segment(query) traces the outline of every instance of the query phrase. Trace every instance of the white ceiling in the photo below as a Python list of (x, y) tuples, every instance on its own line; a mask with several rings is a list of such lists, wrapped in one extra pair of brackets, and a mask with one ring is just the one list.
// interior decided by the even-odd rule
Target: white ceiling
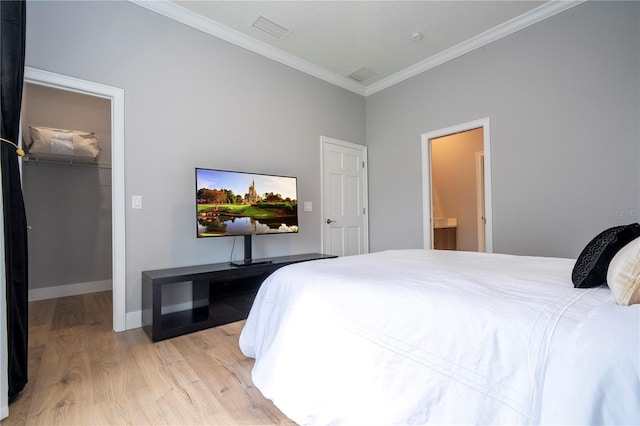
[[(347, 89), (366, 96), (549, 17), (578, 4), (582, 1), (524, 1), (520, 0), (428, 1), (209, 1), (129, 0), (139, 5)], [(291, 31), (283, 39), (279, 40), (251, 26), (260, 15)], [(359, 82), (348, 76), (363, 67), (375, 72), (374, 76)], [(414, 34), (421, 34), (421, 40), (413, 40)]]

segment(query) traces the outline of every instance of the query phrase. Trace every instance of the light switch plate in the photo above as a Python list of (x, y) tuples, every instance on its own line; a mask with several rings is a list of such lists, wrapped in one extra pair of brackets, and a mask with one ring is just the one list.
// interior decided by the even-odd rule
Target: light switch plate
[(304, 210), (305, 212), (309, 212), (312, 211), (312, 202), (308, 201), (305, 201), (304, 204)]
[(142, 207), (142, 196), (140, 195), (133, 195), (132, 198), (132, 208), (135, 209), (141, 209)]

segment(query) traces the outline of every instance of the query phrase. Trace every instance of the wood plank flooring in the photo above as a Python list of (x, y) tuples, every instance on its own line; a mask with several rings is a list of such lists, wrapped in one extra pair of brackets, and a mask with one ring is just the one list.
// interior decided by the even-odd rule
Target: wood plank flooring
[(238, 340), (244, 321), (238, 322), (159, 342), (153, 344), (141, 328), (119, 333), (112, 332), (112, 292), (95, 293), (29, 303), (29, 381), (20, 397), (9, 406), (9, 417), (0, 422), (1, 426), (16, 425), (126, 425), (188, 425), (255, 425), (294, 424), (253, 386), (250, 375), (254, 360), (244, 357), (238, 348)]

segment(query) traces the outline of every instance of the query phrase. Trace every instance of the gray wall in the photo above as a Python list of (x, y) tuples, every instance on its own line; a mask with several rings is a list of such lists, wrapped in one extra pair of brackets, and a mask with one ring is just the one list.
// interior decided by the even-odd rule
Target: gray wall
[[(254, 238), (254, 257), (320, 251), (320, 139), (321, 134), (365, 145), (365, 98), (200, 32), (127, 2), (28, 2), (26, 62), (28, 66), (122, 88), (125, 92), (125, 131), (127, 313), (139, 310), (141, 302), (141, 270), (229, 261), (233, 238), (196, 240), (194, 221), (194, 170), (196, 166), (297, 176), (299, 201), (313, 201), (314, 212), (300, 212), (300, 232), (294, 235), (262, 236)], [(142, 210), (130, 210), (131, 195), (143, 195)], [(233, 257), (242, 258), (242, 244), (239, 239)]]
[[(640, 4), (633, 2), (587, 2), (567, 11), (371, 96), (366, 101), (366, 122), (369, 157), (371, 251), (422, 246), (421, 157), (420, 134), (486, 117), (491, 119), (491, 143), (494, 252), (517, 254), (574, 257), (597, 232), (614, 225), (637, 222), (640, 204), (639, 159), (639, 42)], [(403, 225), (393, 228), (384, 225), (397, 213), (385, 194), (403, 191), (405, 203)]]
[(29, 126), (41, 126), (94, 132), (102, 150), (98, 156), (100, 167), (80, 165), (58, 165), (45, 162), (23, 161), (23, 193), (28, 223), (31, 227), (28, 233), (29, 265), (29, 288), (34, 289), (107, 280), (112, 278), (111, 203), (110, 169), (111, 147), (111, 119), (110, 104), (108, 100), (26, 83), (24, 90), (22, 113), (22, 134), (24, 143), (29, 141)]
[[(196, 240), (193, 224), (193, 167), (200, 166), (298, 176), (300, 201), (313, 201), (315, 210), (301, 213), (301, 233), (294, 235), (255, 238), (255, 256), (308, 252), (320, 250), (320, 204), (319, 135), (325, 135), (369, 146), (370, 250), (422, 247), (420, 134), (484, 117), (491, 117), (494, 252), (574, 257), (590, 238), (605, 227), (636, 221), (640, 206), (639, 93), (639, 5), (631, 2), (588, 2), (367, 98), (359, 96), (125, 2), (28, 2), (26, 65), (125, 89), (127, 304), (127, 312), (140, 310), (140, 274), (142, 270), (228, 260), (233, 239)], [(387, 227), (388, 217), (396, 215), (385, 196), (402, 190), (406, 204), (401, 227)], [(134, 194), (143, 195), (143, 210), (131, 210), (129, 199)], [(237, 246), (234, 258), (243, 257)]]

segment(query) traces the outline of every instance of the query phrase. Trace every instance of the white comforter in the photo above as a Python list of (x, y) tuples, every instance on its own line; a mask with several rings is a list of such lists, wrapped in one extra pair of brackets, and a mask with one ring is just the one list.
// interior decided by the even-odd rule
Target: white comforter
[(447, 251), (401, 250), (296, 264), (280, 269), (269, 277), (261, 287), (240, 338), (240, 347), (245, 355), (256, 359), (252, 373), (253, 383), (289, 417), (299, 424), (523, 424), (640, 424), (640, 306), (622, 307), (615, 304), (608, 288), (574, 289), (569, 278), (574, 260)]

